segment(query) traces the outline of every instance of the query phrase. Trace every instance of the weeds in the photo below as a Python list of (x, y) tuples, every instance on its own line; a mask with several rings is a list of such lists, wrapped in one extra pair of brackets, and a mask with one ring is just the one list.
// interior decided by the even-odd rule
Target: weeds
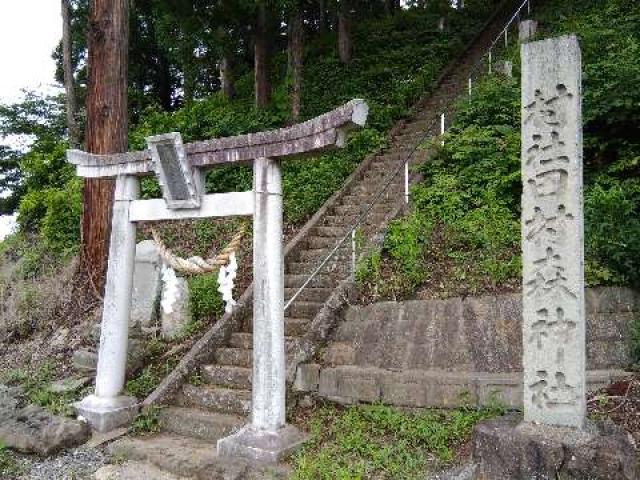
[(409, 480), (423, 477), (427, 466), (437, 468), (452, 461), (456, 448), (466, 442), (474, 425), (480, 420), (500, 414), (502, 410), (496, 407), (478, 410), (469, 408), (461, 408), (447, 412), (432, 410), (427, 410), (416, 413), (407, 413), (388, 406), (378, 405), (354, 406), (342, 410), (327, 405), (316, 411), (310, 420), (311, 441), (293, 459), (295, 470), (292, 478), (296, 480), (321, 480), (373, 478), (380, 479), (404, 479)]
[(160, 432), (161, 427), (161, 421), (159, 417), (160, 408), (152, 406), (144, 409), (134, 420), (129, 429), (129, 433), (132, 435), (143, 435)]

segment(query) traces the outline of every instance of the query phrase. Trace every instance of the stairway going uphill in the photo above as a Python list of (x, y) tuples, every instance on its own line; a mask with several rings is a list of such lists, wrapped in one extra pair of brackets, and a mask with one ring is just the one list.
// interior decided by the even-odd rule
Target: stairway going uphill
[[(450, 107), (459, 96), (467, 93), (469, 75), (505, 23), (505, 15), (499, 14), (493, 18), (465, 52), (443, 75), (431, 95), (418, 103), (411, 119), (401, 121), (391, 132), (388, 147), (365, 160), (349, 179), (343, 189), (332, 197), (302, 231), (302, 238), (285, 257), (285, 303), (290, 299), (348, 232), (361, 215), (376, 200), (360, 229), (369, 240), (383, 233), (388, 222), (402, 210), (404, 203), (404, 175), (394, 175), (413, 151), (410, 164), (423, 163), (429, 154), (424, 150), (416, 150), (416, 146), (439, 133), (441, 112)], [(211, 363), (199, 366), (199, 374), (181, 386), (170, 405), (160, 410), (160, 416), (163, 432), (155, 436), (141, 438), (126, 438), (113, 444), (113, 450), (131, 459), (149, 462), (176, 475), (204, 478), (216, 478), (213, 472), (228, 460), (216, 458), (214, 446), (218, 439), (228, 435), (246, 423), (251, 404), (252, 346), (252, 323), (250, 314), (235, 323), (235, 329), (223, 348), (216, 348)], [(291, 304), (285, 313), (285, 332), (288, 350), (308, 331), (314, 319), (339, 284), (351, 275), (351, 244), (348, 240)], [(286, 477), (286, 472), (273, 472), (274, 478), (281, 474)], [(388, 189), (380, 196), (380, 190), (388, 184)], [(198, 477), (201, 471), (207, 471), (206, 476)]]

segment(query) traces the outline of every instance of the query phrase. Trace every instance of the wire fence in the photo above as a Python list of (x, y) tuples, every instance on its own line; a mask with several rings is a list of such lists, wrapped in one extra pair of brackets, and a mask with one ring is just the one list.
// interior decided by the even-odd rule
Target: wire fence
[[(286, 303), (284, 307), (285, 312), (320, 273), (347, 241), (351, 241), (351, 265), (352, 275), (355, 271), (358, 257), (356, 235), (358, 229), (363, 226), (370, 213), (387, 192), (391, 186), (401, 173), (404, 172), (404, 203), (408, 205), (410, 197), (409, 187), (410, 181), (410, 162), (425, 141), (431, 138), (439, 124), (439, 132), (442, 139), (440, 144), (444, 145), (444, 134), (446, 130), (447, 118), (451, 118), (456, 101), (451, 101), (444, 108), (427, 126), (415, 146), (411, 148), (405, 159), (391, 173), (363, 212), (359, 214), (354, 222), (348, 227), (346, 232), (327, 255)], [(473, 93), (473, 88), (478, 79), (486, 73), (491, 74), (495, 71), (495, 52), (500, 48), (508, 49), (510, 39), (510, 29), (515, 25), (517, 29), (525, 11), (530, 16), (532, 7), (532, 0), (524, 0), (514, 12), (500, 32), (493, 40), (488, 49), (473, 65), (468, 76), (467, 88), (469, 96)]]

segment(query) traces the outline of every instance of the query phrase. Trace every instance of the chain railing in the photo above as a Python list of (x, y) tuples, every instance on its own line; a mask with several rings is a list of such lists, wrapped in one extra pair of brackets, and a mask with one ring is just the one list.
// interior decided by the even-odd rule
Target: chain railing
[[(423, 142), (431, 137), (434, 129), (440, 124), (441, 145), (444, 145), (444, 136), (446, 129), (446, 120), (453, 112), (455, 101), (445, 106), (442, 112), (431, 121), (418, 141), (405, 158), (386, 180), (374, 198), (363, 212), (359, 214), (354, 222), (348, 227), (347, 231), (293, 295), (285, 304), (284, 308), (285, 312), (317, 276), (346, 242), (351, 239), (351, 263), (352, 275), (355, 271), (358, 256), (356, 250), (357, 245), (356, 238), (356, 232), (363, 224), (369, 214), (388, 190), (400, 173), (404, 172), (404, 203), (409, 204), (410, 163)], [(468, 94), (471, 95), (473, 90), (473, 78), (479, 78), (487, 60), (488, 71), (491, 75), (494, 69), (493, 64), (494, 50), (498, 49), (498, 43), (504, 39), (504, 49), (509, 47), (509, 30), (515, 23), (519, 24), (524, 8), (529, 16), (531, 12), (532, 0), (524, 0), (515, 11), (498, 35), (494, 39), (486, 53), (481, 56), (474, 64), (468, 77)]]

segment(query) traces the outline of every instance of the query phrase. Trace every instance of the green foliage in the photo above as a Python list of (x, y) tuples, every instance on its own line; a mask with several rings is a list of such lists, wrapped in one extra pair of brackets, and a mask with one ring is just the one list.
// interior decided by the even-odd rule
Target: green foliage
[(188, 279), (189, 291), (189, 307), (191, 315), (191, 322), (184, 331), (183, 335), (187, 336), (201, 328), (212, 316), (221, 314), (223, 309), (222, 295), (218, 293), (217, 272), (193, 276)]
[[(443, 295), (475, 293), (500, 288), (516, 288), (521, 273), (520, 244), (520, 87), (517, 79), (492, 76), (478, 82), (471, 97), (458, 102), (453, 125), (444, 138), (444, 146), (433, 144), (435, 156), (421, 167), (425, 180), (412, 189), (413, 212), (404, 219), (392, 224), (385, 242), (381, 264), (373, 290), (386, 296), (411, 295), (420, 287)], [(637, 59), (640, 42), (640, 6), (626, 0), (562, 2), (558, 0), (543, 6), (542, 23), (550, 34), (578, 32), (583, 50), (585, 162), (585, 235), (586, 277), (588, 285), (639, 285), (640, 231), (640, 134), (638, 127), (640, 96), (636, 89), (624, 88), (640, 77)], [(508, 50), (508, 54), (517, 62), (516, 50)]]
[(159, 432), (161, 428), (161, 421), (159, 415), (160, 408), (155, 406), (145, 408), (140, 414), (138, 414), (129, 428), (129, 434), (136, 436), (142, 436)]
[(127, 381), (125, 388), (125, 390), (128, 394), (137, 398), (144, 399), (159, 385), (162, 379), (162, 370), (153, 364), (146, 367), (135, 377)]
[(629, 324), (629, 330), (626, 337), (627, 339), (628, 351), (631, 365), (630, 366), (631, 370), (640, 371), (640, 315), (636, 314), (632, 321)]
[(0, 443), (0, 477), (7, 480), (19, 477), (24, 471), (23, 466), (11, 455), (6, 446)]
[(437, 468), (452, 461), (456, 448), (466, 441), (477, 421), (502, 413), (497, 409), (487, 409), (479, 410), (464, 408), (448, 411), (427, 410), (409, 414), (384, 405), (364, 406), (352, 406), (342, 412), (328, 405), (315, 412), (310, 421), (311, 438), (302, 451), (294, 456), (293, 461), (295, 470), (292, 478), (296, 480), (321, 480), (374, 478), (379, 479), (411, 479), (424, 478), (426, 466)]
[(39, 369), (29, 371), (20, 369), (9, 371), (2, 381), (12, 385), (20, 385), (23, 389), (30, 403), (43, 407), (55, 415), (73, 416), (73, 410), (71, 404), (75, 401), (79, 400), (86, 391), (82, 390), (73, 392), (69, 392), (59, 393), (51, 391), (50, 386), (55, 377), (55, 370), (52, 363), (46, 362)]

